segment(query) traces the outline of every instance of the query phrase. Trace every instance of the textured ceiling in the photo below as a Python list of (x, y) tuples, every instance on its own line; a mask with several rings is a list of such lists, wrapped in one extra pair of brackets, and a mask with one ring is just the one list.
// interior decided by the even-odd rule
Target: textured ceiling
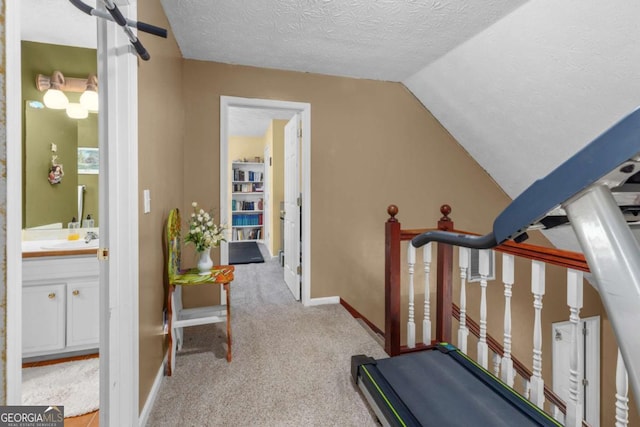
[(161, 0), (184, 58), (324, 74), (394, 81), (401, 81), (492, 24), (527, 1), (524, 0), (490, 0), (479, 2), (464, 0), (287, 0), (275, 1), (253, 0), (233, 1), (211, 0)]
[(232, 136), (247, 136), (260, 137), (264, 135), (272, 120), (276, 119), (289, 120), (297, 112), (286, 110), (268, 109), (229, 107), (228, 112), (228, 134)]
[[(21, 26), (21, 40), (89, 48), (96, 48), (97, 42), (97, 33), (96, 18), (88, 15), (80, 11), (67, 0), (20, 0)], [(95, 8), (96, 0), (82, 0), (89, 5)]]
[(636, 23), (640, 12), (640, 3), (635, 0), (616, 0), (613, 4), (596, 0), (533, 0), (480, 34), (404, 81), (407, 86), (502, 187), (510, 197), (515, 197), (535, 180), (545, 175), (640, 104), (640, 26)]

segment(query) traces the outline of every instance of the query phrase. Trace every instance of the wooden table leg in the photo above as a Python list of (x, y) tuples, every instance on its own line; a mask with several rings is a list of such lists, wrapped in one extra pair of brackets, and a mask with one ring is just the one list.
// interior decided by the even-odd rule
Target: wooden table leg
[(228, 342), (227, 361), (231, 363), (232, 357), (232, 346), (231, 323), (231, 311), (230, 292), (230, 288), (229, 283), (225, 283), (224, 288), (226, 293), (227, 327), (227, 340)]

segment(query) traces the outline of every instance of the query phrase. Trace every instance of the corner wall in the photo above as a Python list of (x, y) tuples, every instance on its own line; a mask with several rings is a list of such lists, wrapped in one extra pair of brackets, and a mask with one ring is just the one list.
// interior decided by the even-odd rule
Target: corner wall
[[(159, 0), (138, 2), (138, 19), (170, 30), (168, 40), (139, 33), (140, 39), (151, 55), (151, 61), (139, 61), (138, 87), (139, 165), (139, 360), (139, 400), (141, 409), (147, 399), (154, 380), (162, 363), (166, 348), (162, 326), (162, 313), (167, 294), (164, 233), (168, 212), (173, 208), (180, 208), (183, 218), (190, 208), (183, 197), (185, 164), (183, 160), (185, 98), (182, 89), (182, 57)], [(149, 189), (151, 194), (151, 213), (145, 214), (143, 208), (143, 189)]]

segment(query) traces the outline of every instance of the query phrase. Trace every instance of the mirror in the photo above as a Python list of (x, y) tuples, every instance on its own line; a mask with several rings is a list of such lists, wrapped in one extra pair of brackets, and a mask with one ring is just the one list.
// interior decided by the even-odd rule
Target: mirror
[[(57, 69), (67, 77), (86, 77), (97, 72), (96, 49), (81, 48), (24, 41), (22, 45), (22, 98), (24, 102), (23, 123), (23, 229), (61, 224), (64, 229), (73, 218), (86, 218), (89, 214), (94, 221), (94, 227), (98, 227), (98, 176), (97, 172), (98, 120), (97, 114), (92, 113), (85, 119), (71, 119), (65, 110), (57, 110), (46, 108), (43, 103), (44, 92), (37, 91), (35, 80), (37, 74), (49, 76)], [(65, 92), (70, 102), (78, 102), (81, 93)]]

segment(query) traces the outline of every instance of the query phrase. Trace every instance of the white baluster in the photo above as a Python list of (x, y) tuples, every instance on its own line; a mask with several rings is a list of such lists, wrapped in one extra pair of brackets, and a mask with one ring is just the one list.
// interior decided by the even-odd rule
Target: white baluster
[(493, 373), (496, 377), (500, 377), (500, 374), (501, 358), (498, 353), (494, 353), (493, 356)]
[(542, 298), (545, 292), (545, 263), (538, 261), (532, 261), (532, 277), (531, 290), (534, 296), (534, 302), (533, 304), (535, 311), (533, 345), (533, 374), (530, 380), (531, 386), (531, 395), (529, 400), (543, 410), (545, 401), (544, 392), (544, 381), (542, 377), (542, 333), (541, 322)]
[(460, 315), (458, 335), (458, 347), (463, 353), (467, 353), (467, 343), (469, 331), (466, 325), (466, 281), (469, 263), (469, 254), (470, 252), (468, 248), (460, 247), (459, 250), (459, 265), (461, 282), (460, 293)]
[(616, 414), (615, 418), (616, 420), (615, 427), (624, 427), (628, 426), (628, 410), (629, 412), (628, 403), (629, 400), (628, 395), (628, 375), (620, 352), (618, 349), (616, 373), (616, 401), (615, 405), (616, 409)]
[(501, 378), (508, 386), (513, 387), (514, 381), (514, 373), (513, 362), (511, 358), (511, 306), (512, 286), (514, 282), (514, 255), (503, 254), (503, 263), (502, 275), (504, 286), (505, 305), (504, 318), (504, 335), (503, 340), (504, 352), (502, 360), (502, 365)]
[(407, 253), (407, 257), (409, 276), (409, 296), (408, 313), (407, 336), (407, 348), (415, 348), (415, 333), (414, 310), (414, 269), (416, 254), (416, 248), (409, 241)]
[(423, 247), (424, 279), (424, 306), (423, 329), (423, 343), (427, 345), (431, 344), (431, 331), (430, 308), (430, 266), (432, 258), (432, 244), (429, 243)]
[(486, 339), (487, 331), (487, 303), (486, 299), (487, 277), (489, 273), (489, 250), (479, 250), (479, 272), (481, 279), (480, 283), (481, 289), (480, 321), (480, 332), (479, 341), (477, 345), (477, 354), (478, 362), (483, 368), (488, 369), (488, 347)]
[(560, 408), (557, 406), (552, 404), (551, 407), (551, 411), (553, 418), (562, 424), (566, 425), (564, 421), (565, 420), (565, 416), (562, 412)]
[(522, 378), (523, 386), (523, 396), (525, 399), (529, 399), (530, 396), (531, 386), (530, 382), (525, 378)]
[(583, 273), (579, 271), (567, 269), (567, 303), (570, 309), (571, 335), (571, 347), (569, 361), (569, 397), (566, 403), (566, 426), (571, 427), (576, 427), (581, 426), (583, 415), (583, 407), (581, 395), (579, 350), (581, 346), (580, 331), (580, 321), (579, 312), (583, 305)]

